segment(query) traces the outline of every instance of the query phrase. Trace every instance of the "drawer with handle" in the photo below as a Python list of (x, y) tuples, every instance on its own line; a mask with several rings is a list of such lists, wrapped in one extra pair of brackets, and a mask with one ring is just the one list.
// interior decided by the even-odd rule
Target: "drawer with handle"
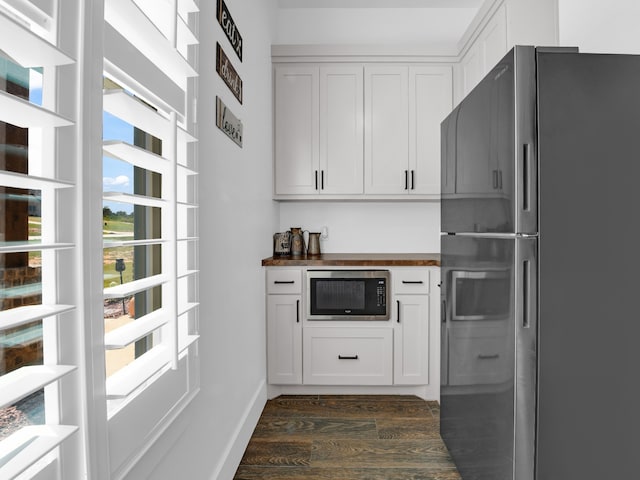
[(391, 271), (393, 288), (393, 294), (429, 294), (429, 270), (422, 268), (408, 268), (406, 269), (395, 269)]
[(266, 271), (267, 293), (270, 294), (298, 294), (302, 292), (302, 274), (300, 269), (270, 269)]
[(310, 327), (303, 330), (303, 383), (309, 385), (390, 385), (392, 381), (392, 329), (384, 328)]

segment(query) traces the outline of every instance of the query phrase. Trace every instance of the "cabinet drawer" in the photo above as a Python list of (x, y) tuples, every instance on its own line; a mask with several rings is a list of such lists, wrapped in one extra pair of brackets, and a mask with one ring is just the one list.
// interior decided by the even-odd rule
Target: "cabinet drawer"
[(335, 328), (311, 327), (303, 329), (303, 383), (309, 385), (390, 385), (392, 381), (392, 328)]
[(300, 269), (281, 269), (270, 269), (266, 271), (267, 291), (268, 294), (299, 294), (302, 290), (302, 273)]
[(497, 384), (505, 382), (511, 378), (512, 364), (509, 360), (511, 356), (509, 344), (509, 337), (505, 336), (498, 337), (474, 337), (450, 338), (449, 355), (449, 385), (478, 385)]
[(406, 268), (408, 269), (396, 270), (392, 270), (391, 274), (392, 276), (393, 290), (393, 294), (429, 294), (429, 270), (421, 268)]

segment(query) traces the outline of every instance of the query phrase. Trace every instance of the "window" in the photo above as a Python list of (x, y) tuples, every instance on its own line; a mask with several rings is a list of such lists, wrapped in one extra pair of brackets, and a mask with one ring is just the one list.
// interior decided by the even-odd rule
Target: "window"
[[(197, 4), (192, 0), (104, 0), (104, 18), (97, 22), (92, 12), (101, 12), (102, 0), (0, 0), (0, 275), (0, 479), (28, 479), (122, 478), (198, 391), (198, 279), (197, 168), (194, 106), (197, 77)], [(95, 50), (104, 55), (103, 92), (93, 90), (97, 72), (92, 70)], [(91, 139), (103, 113), (103, 144)], [(99, 204), (102, 208), (102, 239), (98, 230)], [(102, 175), (103, 191), (90, 187), (98, 182)], [(102, 250), (102, 268), (94, 252)], [(129, 426), (134, 418), (139, 428), (132, 432)], [(96, 41), (88, 47), (81, 37)]]
[[(58, 447), (67, 442), (78, 430), (78, 416), (64, 413), (63, 402), (79, 403), (78, 391), (62, 385), (71, 385), (77, 369), (77, 359), (73, 352), (63, 352), (66, 344), (63, 332), (77, 325), (75, 278), (61, 267), (74, 264), (76, 252), (73, 229), (61, 229), (57, 220), (62, 212), (73, 212), (72, 196), (63, 192), (74, 191), (73, 175), (68, 175), (77, 157), (64, 146), (78, 135), (72, 115), (61, 106), (61, 99), (74, 90), (73, 73), (75, 61), (57, 41), (62, 22), (52, 2), (39, 2), (37, 6), (27, 1), (0, 1), (0, 195), (0, 358), (0, 478), (28, 477), (55, 469), (61, 455)], [(69, 81), (63, 85), (59, 81), (62, 77)]]
[[(197, 73), (194, 68), (196, 38), (191, 29), (197, 8), (192, 1), (146, 0), (106, 0), (104, 34), (103, 153), (103, 259), (106, 384), (110, 443), (120, 446), (109, 453), (114, 476), (123, 475), (132, 464), (132, 457), (143, 447), (147, 437), (162, 429), (166, 417), (176, 414), (198, 390), (197, 369), (194, 362), (197, 357), (197, 226), (195, 137), (189, 132), (193, 130), (193, 95)], [(143, 427), (135, 434), (127, 427), (133, 418)]]

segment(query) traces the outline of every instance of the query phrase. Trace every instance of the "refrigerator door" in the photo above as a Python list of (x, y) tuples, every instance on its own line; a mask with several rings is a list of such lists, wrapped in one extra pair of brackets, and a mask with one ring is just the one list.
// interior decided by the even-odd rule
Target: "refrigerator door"
[(442, 151), (442, 231), (453, 233), (537, 233), (536, 192), (535, 111), (535, 50), (531, 47), (516, 47), (504, 57), (442, 123), (443, 146)]
[(536, 260), (537, 238), (481, 237), (445, 235), (441, 237), (442, 287), (442, 319), (441, 434), (463, 478), (481, 480), (533, 480), (535, 407), (535, 350)]

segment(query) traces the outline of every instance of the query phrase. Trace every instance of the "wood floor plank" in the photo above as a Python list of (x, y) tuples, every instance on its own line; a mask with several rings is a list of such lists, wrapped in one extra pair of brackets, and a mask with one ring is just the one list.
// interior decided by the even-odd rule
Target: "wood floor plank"
[(288, 441), (275, 438), (267, 439), (254, 438), (252, 437), (240, 463), (242, 465), (302, 466), (309, 465), (312, 446), (312, 440), (304, 440)]
[(372, 418), (382, 416), (409, 418), (422, 418), (432, 415), (428, 404), (421, 400), (407, 400), (399, 401), (364, 399), (347, 399), (329, 398), (325, 399), (321, 397), (319, 400), (296, 400), (276, 398), (268, 402), (263, 412), (264, 416), (280, 416), (331, 417)]
[(317, 440), (313, 442), (310, 465), (315, 467), (319, 467), (384, 468), (421, 468), (435, 470), (450, 469), (452, 465), (450, 456), (442, 440), (388, 440), (382, 441), (360, 440), (337, 440), (333, 441)]
[(440, 439), (439, 430), (439, 425), (436, 419), (431, 417), (417, 419), (415, 418), (381, 418), (376, 420), (378, 432), (378, 438), (383, 439)]
[(379, 438), (375, 420), (371, 419), (327, 418), (300, 417), (292, 418), (266, 416), (261, 418), (253, 434), (255, 438), (272, 438), (279, 435), (287, 440), (305, 438), (320, 438), (324, 437), (337, 438), (372, 439)]
[(460, 476), (455, 469), (436, 471), (418, 468), (327, 468), (305, 467), (286, 467), (278, 468), (270, 467), (240, 466), (233, 480), (461, 480)]

